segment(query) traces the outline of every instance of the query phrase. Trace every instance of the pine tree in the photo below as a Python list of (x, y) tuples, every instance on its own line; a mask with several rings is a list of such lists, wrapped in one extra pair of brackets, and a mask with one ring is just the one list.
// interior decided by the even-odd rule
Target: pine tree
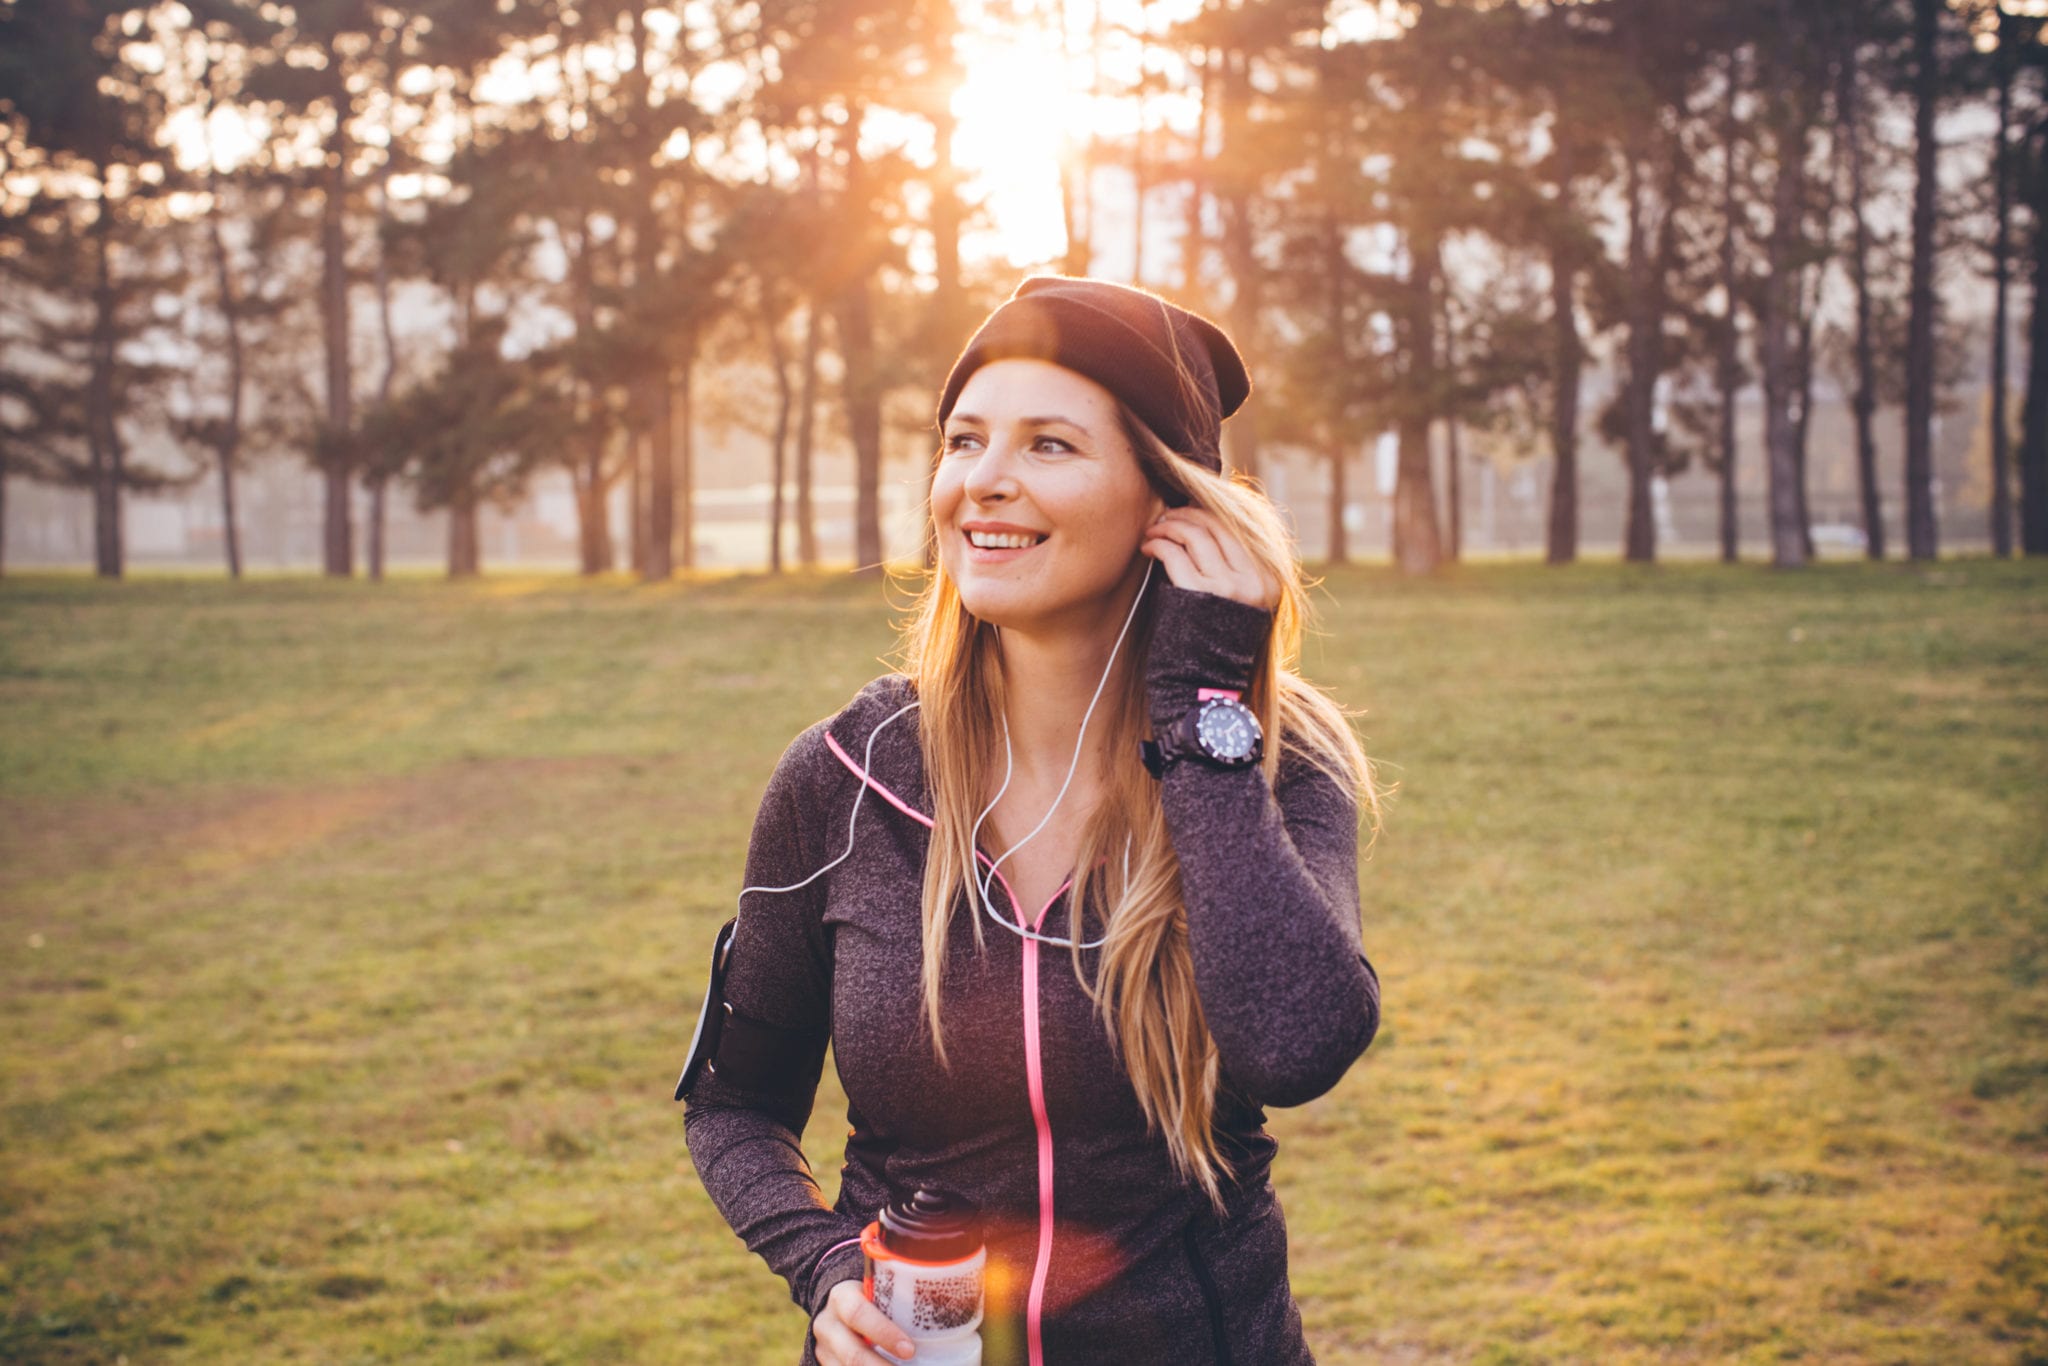
[(160, 91), (129, 61), (128, 42), (143, 32), (147, 12), (140, 6), (95, 0), (63, 7), (9, 6), (0, 20), (0, 50), (25, 58), (0, 62), (0, 116), (5, 118), (14, 183), (34, 184), (25, 200), (9, 199), (5, 231), (12, 248), (0, 254), (7, 320), (0, 346), (8, 413), (0, 443), (8, 469), (83, 488), (92, 496), (96, 574), (118, 578), (124, 573), (123, 495), (183, 483), (183, 475), (145, 465), (130, 455), (135, 426), (160, 397), (166, 372), (148, 344), (160, 327), (150, 304), (183, 284), (177, 254), (147, 232), (144, 210), (166, 187), (168, 160), (158, 141), (164, 110)]

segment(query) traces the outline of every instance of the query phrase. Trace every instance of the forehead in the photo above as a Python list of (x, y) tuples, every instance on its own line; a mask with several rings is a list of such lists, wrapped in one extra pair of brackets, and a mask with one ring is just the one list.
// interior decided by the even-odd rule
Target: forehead
[(982, 365), (970, 375), (954, 404), (954, 413), (971, 414), (994, 422), (1025, 416), (1064, 415), (1080, 421), (1113, 419), (1116, 402), (1109, 390), (1087, 376), (1050, 361), (1028, 358), (1005, 358)]

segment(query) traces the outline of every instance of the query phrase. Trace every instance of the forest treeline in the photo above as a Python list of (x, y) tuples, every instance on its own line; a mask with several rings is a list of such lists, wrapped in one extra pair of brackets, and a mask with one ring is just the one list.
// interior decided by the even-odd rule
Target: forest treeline
[[(479, 570), (478, 509), (558, 467), (574, 486), (584, 573), (627, 565), (651, 580), (690, 566), (704, 377), (743, 362), (770, 380), (746, 414), (772, 452), (771, 567), (817, 560), (812, 468), (828, 440), (853, 454), (857, 566), (880, 566), (884, 453), (929, 442), (934, 391), (973, 324), (1017, 283), (1017, 269), (962, 250), (989, 217), (952, 155), (965, 38), (1048, 30), (1094, 81), (1087, 98), (1134, 114), (1077, 145), (1061, 177), (1066, 273), (1090, 274), (1119, 233), (1144, 284), (1222, 320), (1260, 365), (1260, 391), (1227, 429), (1229, 462), (1253, 477), (1279, 448), (1329, 461), (1331, 557), (1345, 557), (1345, 458), (1396, 432), (1393, 558), (1418, 574), (1460, 553), (1459, 431), (1504, 429), (1550, 460), (1546, 558), (1578, 555), (1580, 444), (1597, 431), (1626, 463), (1625, 557), (1655, 559), (1652, 480), (1694, 467), (1719, 481), (1722, 556), (1737, 558), (1737, 400), (1761, 388), (1771, 561), (1797, 567), (1814, 557), (1805, 478), (1817, 375), (1850, 393), (1867, 554), (1937, 555), (1931, 431), (1938, 409), (1989, 374), (1992, 551), (2048, 553), (2048, 159), (2042, 19), (1982, 0), (1590, 0), (1572, 4), (1252, 0), (954, 3), (949, 0), (442, 0), (403, 6), (364, 0), (0, 0), (0, 474), (89, 490), (99, 574), (122, 573), (122, 496), (201, 477), (218, 482), (229, 572), (240, 573), (235, 475), (253, 460), (304, 459), (322, 474), (326, 573), (382, 575), (387, 498), (449, 512), (448, 571)], [(1885, 526), (1876, 430), (1902, 424), (1901, 526)], [(1943, 309), (1943, 284), (1975, 278), (1994, 300), (1988, 338)], [(446, 327), (401, 335), (399, 301), (425, 291)], [(627, 486), (627, 545), (614, 546), (606, 504)], [(144, 437), (169, 437), (185, 468), (143, 459)], [(1449, 440), (1448, 488), (1436, 488), (1431, 435)], [(366, 533), (351, 524), (356, 486), (368, 489)], [(1585, 381), (1610, 358), (1612, 391)]]

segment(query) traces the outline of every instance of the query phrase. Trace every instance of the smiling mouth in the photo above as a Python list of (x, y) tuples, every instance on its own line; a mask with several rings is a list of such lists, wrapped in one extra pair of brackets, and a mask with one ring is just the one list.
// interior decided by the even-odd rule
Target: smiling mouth
[(971, 546), (983, 549), (1020, 549), (1029, 548), (1041, 543), (1049, 537), (1045, 534), (1021, 533), (997, 533), (968, 530), (965, 534)]

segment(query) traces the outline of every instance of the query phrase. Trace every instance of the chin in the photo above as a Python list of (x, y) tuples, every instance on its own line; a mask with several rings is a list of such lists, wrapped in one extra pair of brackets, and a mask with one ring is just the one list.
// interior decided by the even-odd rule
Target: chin
[(1044, 595), (1025, 585), (994, 585), (985, 583), (959, 586), (960, 605), (973, 617), (997, 626), (1020, 626), (1043, 615), (1048, 605), (1044, 600)]

